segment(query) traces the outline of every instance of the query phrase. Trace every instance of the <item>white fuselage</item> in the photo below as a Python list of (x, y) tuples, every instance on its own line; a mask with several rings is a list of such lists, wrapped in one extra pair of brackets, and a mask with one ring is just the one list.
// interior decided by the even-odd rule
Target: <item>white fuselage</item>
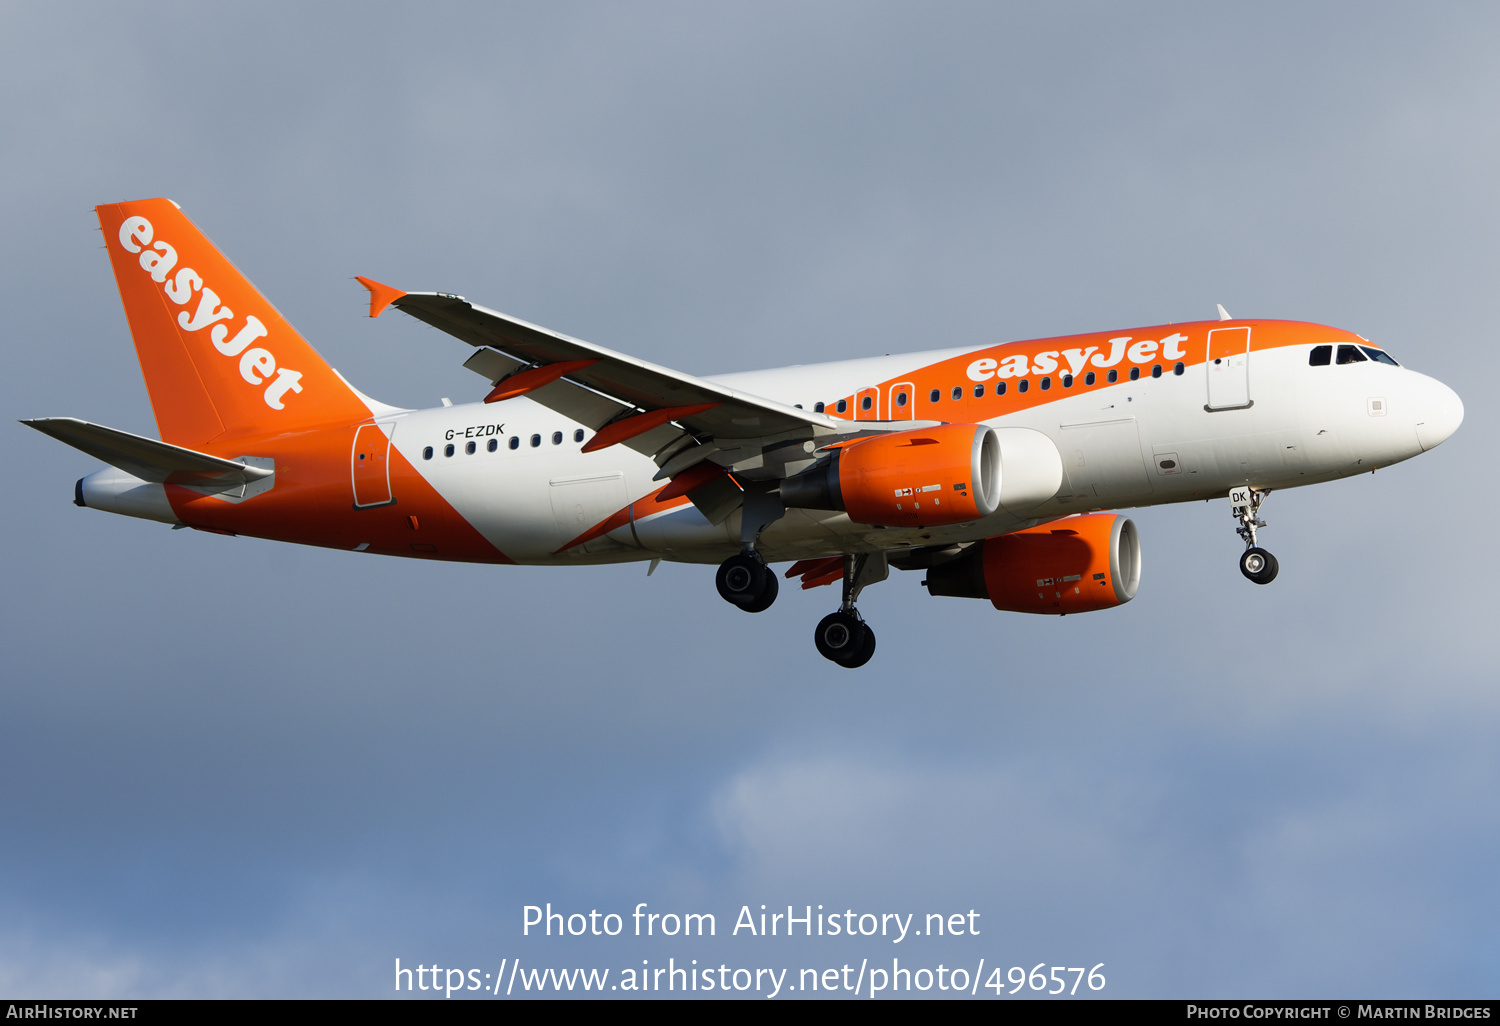
[[(1190, 364), (1181, 372), (1070, 392), (1057, 385), (1051, 401), (980, 422), (1030, 428), (1049, 436), (1063, 459), (1064, 479), (1056, 497), (1018, 519), (1004, 511), (975, 522), (940, 528), (885, 528), (853, 523), (845, 513), (792, 509), (762, 533), (758, 547), (770, 561), (974, 540), (1070, 514), (1218, 497), (1237, 484), (1265, 490), (1305, 485), (1375, 470), (1417, 455), (1449, 436), (1462, 416), (1462, 406), (1445, 384), (1405, 368), (1369, 361), (1345, 365), (1309, 366), (1310, 345), (1253, 352), (1246, 374), (1251, 405), (1235, 409), (1207, 409), (1210, 364)], [(581, 426), (522, 397), (491, 405), (471, 404), (396, 413), (380, 420), (390, 425), (392, 444), (469, 523), (518, 563), (599, 563), (659, 558), (715, 563), (740, 548), (738, 513), (713, 526), (691, 505), (627, 522), (562, 555), (558, 548), (661, 486), (653, 459), (619, 444), (594, 453), (580, 453)], [(723, 375), (708, 380), (808, 409), (820, 396), (849, 395), (969, 352), (954, 350)]]

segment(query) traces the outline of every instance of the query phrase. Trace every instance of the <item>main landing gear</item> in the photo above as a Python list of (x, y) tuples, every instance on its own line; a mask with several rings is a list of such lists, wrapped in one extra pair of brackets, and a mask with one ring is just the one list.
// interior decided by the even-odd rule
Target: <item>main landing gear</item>
[(786, 510), (779, 497), (763, 483), (751, 483), (745, 490), (742, 502), (739, 533), (743, 548), (740, 553), (725, 560), (716, 573), (716, 586), (722, 598), (748, 612), (757, 613), (768, 609), (776, 600), (779, 590), (779, 580), (756, 549), (756, 542), (762, 530), (782, 516)]
[(1245, 577), (1254, 583), (1262, 585), (1268, 584), (1276, 578), (1280, 566), (1275, 557), (1257, 544), (1257, 529), (1268, 526), (1259, 516), (1260, 507), (1269, 492), (1248, 487), (1237, 487), (1230, 490), (1229, 496), (1232, 514), (1239, 523), (1236, 532), (1245, 542), (1246, 548), (1239, 561), (1240, 570)]
[(723, 561), (716, 574), (716, 586), (722, 598), (748, 612), (759, 612), (769, 609), (779, 594), (779, 582), (777, 576), (754, 549), (748, 547), (744, 551)]
[(875, 633), (863, 620), (855, 605), (859, 594), (865, 586), (885, 579), (889, 572), (884, 553), (846, 555), (842, 606), (839, 610), (823, 618), (815, 629), (814, 641), (818, 652), (829, 660), (847, 668), (855, 668), (865, 665), (874, 654), (876, 647)]
[[(843, 581), (843, 601), (839, 610), (823, 618), (816, 627), (814, 641), (818, 652), (830, 661), (851, 669), (866, 665), (876, 650), (876, 634), (865, 622), (856, 607), (857, 597), (866, 586), (886, 579), (890, 571), (884, 553), (845, 555)], [(775, 601), (779, 590), (778, 578), (754, 548), (748, 546), (745, 550), (725, 560), (716, 572), (716, 585), (721, 597), (747, 612), (763, 612)]]

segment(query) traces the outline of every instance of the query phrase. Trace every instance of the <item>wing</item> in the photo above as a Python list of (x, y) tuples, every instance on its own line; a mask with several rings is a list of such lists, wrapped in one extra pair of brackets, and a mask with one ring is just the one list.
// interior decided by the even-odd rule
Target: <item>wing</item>
[[(357, 279), (371, 291), (371, 316), (377, 316), (388, 304), (477, 348), (465, 365), (495, 384), (486, 402), (523, 395), (597, 431), (585, 451), (622, 443), (656, 458), (661, 468), (658, 479), (675, 475), (707, 458), (747, 479), (785, 477), (786, 461), (773, 453), (807, 462), (811, 451), (831, 441), (891, 429), (871, 422), (854, 422), (778, 403), (606, 349), (467, 302), (463, 297), (440, 293), (405, 293), (365, 278)], [(810, 441), (819, 443), (808, 449), (796, 443)]]

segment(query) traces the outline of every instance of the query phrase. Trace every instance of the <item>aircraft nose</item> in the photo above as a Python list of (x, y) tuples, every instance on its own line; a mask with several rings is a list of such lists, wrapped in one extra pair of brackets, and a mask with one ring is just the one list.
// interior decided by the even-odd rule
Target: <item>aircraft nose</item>
[(1430, 384), (1418, 402), (1416, 430), (1419, 443), (1424, 451), (1430, 450), (1451, 436), (1461, 424), (1464, 416), (1464, 408), (1461, 400), (1451, 388), (1430, 378)]

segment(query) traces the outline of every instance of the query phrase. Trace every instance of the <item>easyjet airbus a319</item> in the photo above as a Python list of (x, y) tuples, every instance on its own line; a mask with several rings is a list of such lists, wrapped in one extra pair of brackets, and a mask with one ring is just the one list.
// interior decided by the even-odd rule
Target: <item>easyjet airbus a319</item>
[(372, 318), (392, 306), (473, 346), (465, 366), (487, 382), (483, 401), (422, 410), (396, 409), (365, 396), (328, 365), (176, 207), (162, 198), (96, 208), (161, 437), (158, 441), (67, 417), (23, 422), (110, 464), (76, 483), (77, 505), (213, 532), (423, 559), (560, 565), (668, 560), (716, 565), (719, 595), (748, 613), (766, 610), (778, 595), (778, 561), (806, 588), (841, 582), (842, 602), (813, 632), (818, 652), (846, 668), (867, 663), (876, 638), (855, 607), (861, 590), (897, 569), (923, 571), (929, 594), (989, 600), (997, 609), (1049, 615), (1099, 610), (1132, 600), (1141, 581), (1141, 547), (1133, 521), (1107, 510), (1227, 496), (1245, 546), (1239, 569), (1257, 585), (1274, 579), (1278, 562), (1257, 543), (1261, 503), (1269, 492), (1368, 472), (1416, 456), (1450, 437), (1464, 416), (1458, 395), (1350, 331), (1293, 321), (1221, 319), (697, 378), (562, 335), (443, 293), (406, 293), (366, 278)]

